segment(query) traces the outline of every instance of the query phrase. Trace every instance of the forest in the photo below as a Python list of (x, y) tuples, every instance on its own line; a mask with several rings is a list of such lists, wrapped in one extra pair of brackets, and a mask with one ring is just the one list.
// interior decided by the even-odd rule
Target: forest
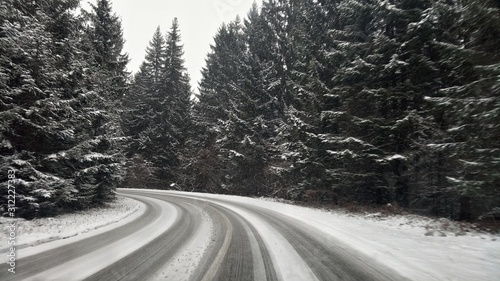
[(192, 89), (185, 65), (181, 29), (176, 18), (167, 32), (157, 29), (148, 45), (143, 63), (136, 73), (127, 73), (128, 56), (123, 51), (124, 38), (119, 15), (114, 14), (109, 0), (99, 0), (89, 11), (81, 10), (80, 0), (1, 0), (0, 5), (0, 190), (3, 216), (7, 213), (9, 189), (15, 188), (17, 215), (28, 219), (99, 206), (114, 199), (117, 187), (168, 189), (249, 196), (277, 197), (300, 202), (345, 206), (383, 206), (389, 204), (413, 213), (470, 221), (500, 216), (500, 0), (264, 0), (262, 5), (254, 4), (246, 16), (221, 25), (214, 37), (197, 91)]

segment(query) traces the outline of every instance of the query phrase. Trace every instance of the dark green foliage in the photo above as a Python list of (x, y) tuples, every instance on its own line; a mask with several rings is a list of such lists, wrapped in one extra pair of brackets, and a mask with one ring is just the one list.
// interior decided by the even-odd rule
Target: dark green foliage
[(451, 207), (435, 209), (440, 213), (452, 212), (454, 217), (468, 220), (499, 206), (499, 185), (500, 179), (499, 168), (500, 142), (499, 118), (500, 99), (499, 101), (500, 49), (499, 39), (500, 29), (500, 22), (497, 15), (499, 10), (490, 1), (462, 1), (455, 5), (444, 3), (436, 3), (434, 10), (436, 17), (433, 25), (445, 27), (446, 32), (440, 33), (433, 47), (435, 55), (439, 60), (438, 68), (444, 84), (439, 90), (425, 97), (433, 108), (429, 109), (439, 123), (440, 134), (433, 138), (434, 142), (428, 144), (429, 154), (440, 160), (433, 166), (444, 173), (433, 178), (444, 187), (437, 190), (436, 198), (452, 197), (456, 199)]
[[(500, 206), (499, 94), (500, 90), (500, 14), (498, 3), (488, 0), (340, 0), (336, 1), (296, 0), (264, 1), (260, 10), (255, 3), (243, 22), (239, 18), (219, 28), (207, 58), (196, 104), (192, 102), (188, 76), (184, 64), (179, 26), (176, 18), (165, 37), (158, 28), (146, 51), (146, 56), (129, 89), (125, 67), (128, 57), (122, 53), (123, 41), (119, 18), (113, 14), (108, 0), (99, 0), (90, 12), (75, 17), (78, 1), (5, 1), (0, 2), (0, 161), (2, 188), (5, 192), (8, 169), (15, 170), (19, 214), (25, 217), (55, 214), (62, 209), (86, 208), (111, 199), (124, 170), (123, 153), (129, 158), (126, 180), (129, 187), (171, 188), (253, 196), (278, 196), (290, 199), (333, 204), (398, 205), (412, 211), (464, 220), (474, 220)], [(121, 150), (124, 142), (128, 142), (126, 151)]]
[(195, 106), (194, 117), (201, 137), (192, 142), (198, 152), (191, 156), (193, 187), (202, 190), (250, 195), (273, 194), (293, 199), (316, 200), (331, 203), (396, 204), (415, 211), (461, 219), (473, 219), (498, 206), (499, 113), (499, 35), (498, 7), (491, 1), (415, 1), (409, 0), (387, 1), (352, 0), (336, 1), (264, 1), (260, 12), (253, 6), (242, 30), (238, 20), (221, 28), (216, 36), (200, 86), (199, 103)]
[(87, 51), (89, 47), (86, 30), (83, 26), (84, 19), (75, 16), (74, 10), (79, 7), (79, 1), (2, 1), (0, 8), (0, 99), (1, 133), (0, 162), (2, 187), (2, 206), (5, 212), (7, 171), (12, 169), (16, 174), (15, 182), (17, 215), (28, 218), (55, 214), (65, 210), (86, 208), (101, 204), (114, 198), (114, 189), (120, 178), (120, 151), (121, 141), (118, 120), (114, 113), (108, 110), (109, 100), (105, 93), (114, 88), (102, 88), (104, 76), (99, 74), (102, 67), (94, 64), (93, 52)]
[[(200, 84), (200, 101), (195, 107), (195, 123), (202, 132), (193, 143), (195, 158), (190, 167), (193, 171), (192, 179), (196, 187), (203, 190), (249, 195), (256, 194), (270, 194), (279, 179), (273, 173), (273, 158), (277, 156), (277, 151), (273, 144), (280, 124), (279, 114), (281, 103), (266, 90), (271, 86), (263, 77), (274, 66), (267, 59), (270, 55), (262, 45), (250, 43), (246, 44), (248, 38), (261, 39), (262, 31), (251, 25), (264, 23), (255, 6), (249, 13), (249, 18), (243, 26), (238, 18), (234, 21), (221, 27), (215, 37), (215, 43), (207, 59), (207, 66), (203, 71), (203, 78)], [(207, 180), (208, 186), (201, 184), (200, 179)], [(206, 162), (214, 164), (207, 167)]]
[[(183, 181), (183, 177), (180, 172), (181, 166), (181, 159), (186, 152), (185, 148), (190, 127), (191, 92), (188, 75), (184, 64), (180, 33), (177, 19), (173, 20), (172, 26), (165, 39), (161, 33), (160, 28), (157, 29), (146, 51), (146, 57), (139, 71), (135, 76), (130, 95), (124, 99), (128, 111), (123, 121), (127, 136), (131, 139), (128, 156), (135, 159), (128, 170), (129, 186), (134, 187), (136, 174), (145, 179), (148, 187), (164, 188), (179, 181)], [(151, 173), (144, 173), (144, 171), (151, 171)]]

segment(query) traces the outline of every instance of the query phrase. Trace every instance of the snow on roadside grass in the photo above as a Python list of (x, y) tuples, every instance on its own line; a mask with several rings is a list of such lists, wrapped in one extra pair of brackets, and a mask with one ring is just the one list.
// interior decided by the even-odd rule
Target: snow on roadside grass
[[(420, 232), (426, 236), (438, 236), (442, 237), (451, 236), (478, 236), (484, 239), (500, 240), (500, 235), (493, 235), (479, 229), (479, 227), (473, 224), (454, 221), (444, 218), (431, 218), (423, 216), (411, 214), (396, 214), (377, 212), (371, 212), (367, 211), (363, 212), (353, 212), (345, 210), (341, 208), (337, 209), (324, 209), (312, 208), (322, 212), (327, 212), (337, 215), (366, 220), (383, 222), (385, 224), (389, 227), (400, 229), (409, 228)], [(258, 200), (294, 205), (293, 201), (276, 198), (259, 197)], [(297, 205), (299, 207), (311, 209), (310, 207)]]
[[(17, 219), (17, 248), (20, 249), (26, 247), (39, 245), (55, 240), (64, 239), (75, 236), (113, 224), (126, 218), (138, 211), (142, 205), (140, 202), (126, 197), (119, 196), (115, 202), (109, 203), (107, 207), (92, 209), (63, 215), (51, 218), (44, 218), (29, 220)], [(0, 236), (0, 246), (8, 245), (6, 235)], [(8, 220), (5, 218), (0, 218), (0, 225), (6, 225)], [(8, 247), (1, 247), (0, 252), (6, 251)]]

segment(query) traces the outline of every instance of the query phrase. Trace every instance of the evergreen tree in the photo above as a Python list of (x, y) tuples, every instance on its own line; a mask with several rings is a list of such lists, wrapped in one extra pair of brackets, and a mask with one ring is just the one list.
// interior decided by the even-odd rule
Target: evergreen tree
[[(96, 5), (92, 5), (92, 11), (87, 14), (88, 19), (86, 29), (88, 52), (93, 54), (92, 64), (94, 67), (94, 76), (98, 85), (94, 85), (95, 91), (99, 93), (104, 101), (101, 108), (107, 111), (109, 119), (105, 122), (107, 131), (102, 133), (105, 140), (103, 146), (110, 150), (107, 152), (116, 156), (117, 161), (120, 161), (120, 165), (114, 167), (116, 173), (122, 173), (123, 161), (122, 155), (125, 148), (125, 143), (123, 138), (122, 140), (123, 132), (120, 115), (123, 111), (121, 99), (127, 95), (128, 85), (127, 86), (128, 74), (126, 71), (126, 66), (128, 62), (128, 55), (123, 53), (123, 48), (124, 42), (120, 19), (117, 15), (113, 13), (111, 5), (108, 0), (98, 0)], [(106, 173), (100, 171), (101, 177), (104, 176), (102, 182), (109, 182), (109, 184), (100, 183), (100, 192), (105, 193), (102, 189), (111, 188), (113, 180), (106, 177)]]
[[(166, 40), (158, 27), (146, 51), (146, 57), (139, 71), (135, 76), (132, 91), (127, 102), (129, 110), (124, 122), (128, 136), (133, 140), (129, 150), (128, 156), (135, 159), (135, 167), (141, 166), (140, 170), (152, 171), (148, 181), (159, 187), (175, 183), (182, 177), (179, 170), (181, 164), (180, 159), (185, 152), (186, 132), (190, 127), (190, 101), (191, 91), (189, 83), (189, 77), (184, 66), (183, 50), (177, 19), (174, 19)], [(135, 172), (132, 167), (128, 172), (130, 178)]]
[[(158, 184), (157, 180), (161, 177), (162, 162), (154, 157), (164, 157), (164, 151), (159, 152), (157, 149), (166, 149), (158, 147), (167, 133), (165, 123), (168, 119), (166, 106), (167, 99), (164, 82), (165, 83), (164, 67), (165, 59), (165, 40), (158, 26), (146, 50), (146, 54), (145, 59), (134, 79), (130, 94), (127, 101), (128, 111), (125, 120), (125, 128), (127, 135), (131, 140), (128, 156), (134, 159), (134, 155), (141, 155), (147, 170), (151, 170), (153, 179), (149, 180)], [(130, 168), (128, 174), (135, 173)]]
[(234, 143), (234, 130), (237, 124), (233, 123), (237, 117), (233, 114), (232, 107), (234, 101), (233, 97), (235, 89), (239, 87), (238, 82), (240, 66), (240, 59), (243, 53), (244, 47), (241, 34), (241, 25), (238, 20), (228, 25), (222, 25), (214, 38), (215, 44), (211, 47), (212, 51), (208, 54), (206, 67), (202, 72), (203, 77), (200, 83), (199, 103), (195, 110), (196, 118), (203, 123), (196, 126), (208, 128), (199, 143), (203, 147), (199, 156), (204, 158), (209, 155), (214, 158), (207, 161), (215, 163), (211, 170), (204, 169), (199, 170), (209, 174), (194, 176), (198, 178), (204, 178), (209, 180), (209, 188), (213, 188), (222, 192), (230, 192), (231, 187), (229, 181), (232, 175), (230, 158), (237, 154), (236, 150), (228, 148)]
[(284, 105), (280, 102), (280, 96), (270, 90), (277, 77), (273, 65), (272, 54), (267, 46), (266, 37), (264, 27), (266, 23), (255, 2), (244, 21), (243, 35), (247, 47), (242, 62), (241, 89), (244, 89), (245, 96), (240, 99), (243, 106), (240, 110), (246, 113), (249, 125), (247, 134), (252, 135), (253, 145), (247, 147), (254, 150), (249, 154), (259, 158), (255, 161), (254, 180), (245, 180), (250, 184), (249, 188), (254, 194), (265, 195), (274, 194), (282, 190), (284, 183), (283, 179), (284, 165), (282, 158), (282, 148), (279, 140), (284, 127), (283, 116)]
[(439, 125), (440, 133), (431, 138), (427, 146), (429, 158), (433, 159), (430, 166), (431, 170), (421, 169), (429, 175), (428, 180), (433, 189), (426, 191), (427, 196), (420, 201), (421, 205), (434, 206), (433, 213), (449, 215), (456, 219), (473, 219), (499, 206), (499, 167), (498, 162), (499, 148), (497, 140), (500, 136), (498, 123), (499, 93), (500, 58), (499, 45), (500, 23), (498, 19), (499, 7), (491, 1), (439, 1), (433, 4), (431, 23), (437, 27), (436, 39), (433, 43), (433, 55), (439, 61), (438, 69), (442, 85), (438, 90), (425, 97), (430, 102), (429, 111)]
[(96, 63), (103, 69), (110, 72), (110, 74), (114, 76), (115, 83), (121, 83), (121, 87), (125, 83), (124, 78), (126, 78), (125, 69), (128, 62), (128, 56), (122, 53), (124, 43), (123, 34), (121, 26), (121, 22), (118, 16), (112, 12), (112, 8), (110, 2), (107, 0), (98, 0), (96, 5), (92, 5), (92, 11), (89, 16), (90, 18), (89, 36), (92, 44)]
[[(199, 187), (208, 182), (208, 191), (254, 194), (267, 190), (287, 198), (308, 200), (314, 194), (314, 200), (342, 203), (381, 204), (392, 203), (421, 212), (461, 219), (474, 219), (498, 205), (497, 144), (492, 140), (498, 138), (498, 29), (500, 25), (494, 16), (499, 8), (491, 1), (422, 1), (402, 0), (398, 1), (344, 0), (340, 1), (265, 1), (259, 14), (254, 4), (241, 32), (237, 23), (224, 25), (217, 34), (200, 85), (200, 101), (195, 107), (197, 126), (206, 128), (195, 143), (200, 149), (193, 163), (194, 170), (202, 172), (192, 177)], [(260, 183), (252, 180), (252, 175), (259, 175)], [(249, 167), (245, 172), (240, 167)]]
[(183, 47), (181, 44), (181, 39), (177, 17), (173, 19), (171, 28), (166, 37), (166, 52), (164, 68), (165, 82), (165, 88), (167, 92), (168, 106), (168, 128), (170, 139), (170, 150), (168, 153), (165, 169), (169, 170), (170, 176), (173, 182), (181, 180), (179, 169), (181, 164), (180, 160), (185, 152), (185, 148), (188, 131), (191, 127), (190, 119), (191, 103), (191, 91), (189, 75), (184, 65), (183, 53)]
[(62, 210), (90, 207), (111, 200), (114, 196), (114, 188), (120, 178), (120, 159), (116, 155), (119, 136), (109, 133), (117, 131), (114, 115), (105, 109), (107, 101), (99, 90), (100, 77), (95, 76), (97, 70), (92, 64), (92, 55), (84, 51), (86, 45), (82, 19), (75, 16), (74, 10), (78, 7), (79, 1), (53, 1), (39, 2), (4, 1), (1, 5), (1, 28), (0, 45), (2, 49), (0, 62), (1, 84), (2, 145), (0, 166), (5, 170), (10, 169), (16, 171), (16, 204), (19, 208), (19, 215), (27, 218), (53, 214)]

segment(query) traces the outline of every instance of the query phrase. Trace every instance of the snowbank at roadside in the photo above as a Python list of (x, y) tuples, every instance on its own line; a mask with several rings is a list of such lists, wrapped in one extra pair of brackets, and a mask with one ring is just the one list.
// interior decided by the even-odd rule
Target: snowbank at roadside
[[(77, 212), (63, 215), (51, 218), (43, 218), (31, 220), (18, 219), (17, 222), (16, 244), (18, 249), (42, 244), (56, 240), (64, 239), (75, 236), (119, 222), (140, 210), (144, 205), (140, 202), (130, 198), (118, 196), (117, 200), (106, 207)], [(9, 246), (7, 242), (6, 231), (3, 231), (4, 235), (0, 235), (0, 252), (7, 251), (8, 248), (3, 246)], [(0, 225), (7, 226), (7, 222), (12, 220), (5, 218), (0, 218)]]

